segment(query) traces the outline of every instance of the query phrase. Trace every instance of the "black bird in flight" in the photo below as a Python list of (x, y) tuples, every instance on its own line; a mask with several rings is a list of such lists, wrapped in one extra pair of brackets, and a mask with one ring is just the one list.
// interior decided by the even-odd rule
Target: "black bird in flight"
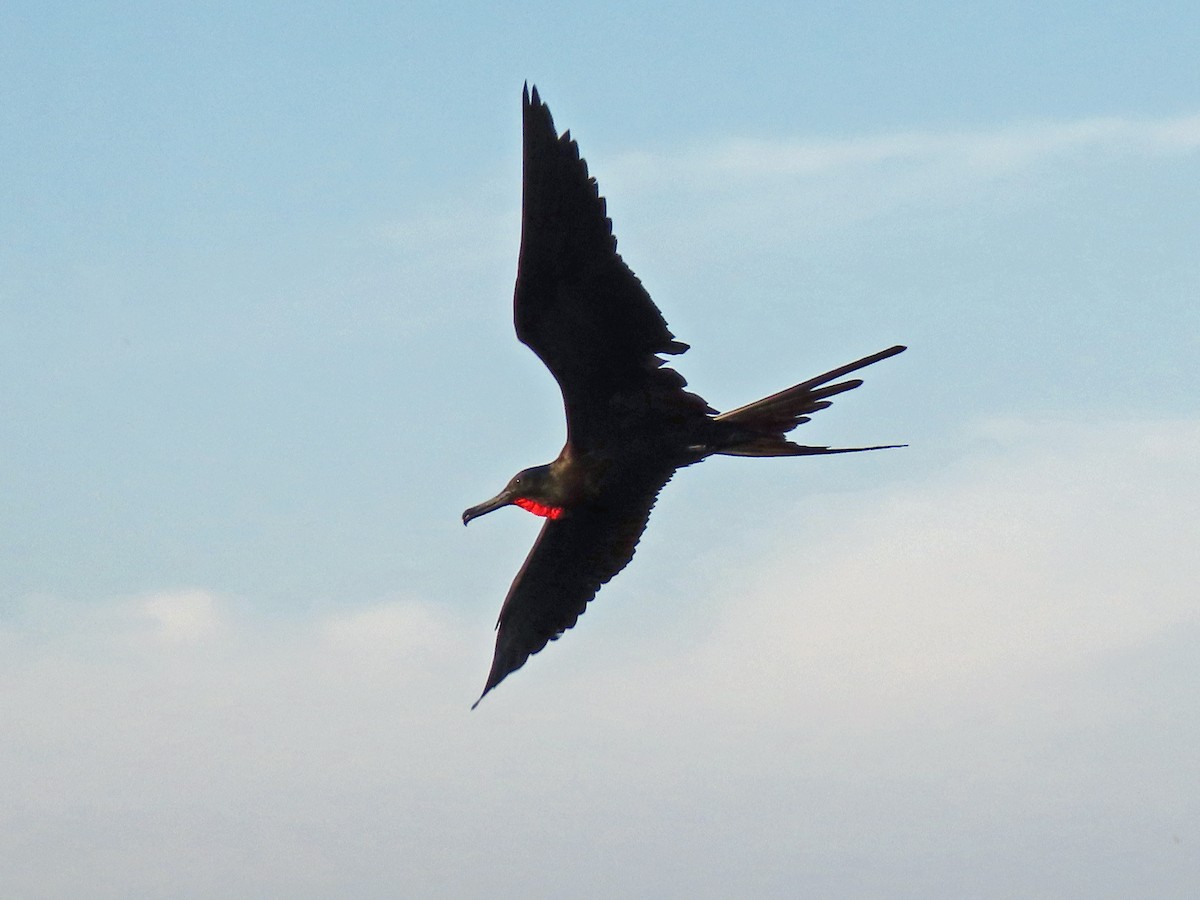
[(523, 214), (513, 313), (517, 337), (541, 358), (561, 388), (567, 421), (567, 442), (554, 462), (520, 471), (497, 496), (463, 512), (463, 523), (507, 505), (519, 506), (547, 520), (501, 606), (493, 665), (479, 700), (530, 657), (574, 625), (598, 590), (629, 563), (659, 492), (678, 469), (715, 455), (762, 457), (818, 455), (884, 449), (888, 447), (836, 448), (798, 445), (784, 435), (832, 403), (830, 398), (860, 386), (860, 379), (837, 380), (903, 351), (905, 346), (893, 346), (723, 414), (711, 408), (658, 354), (682, 354), (689, 346), (676, 340), (646, 290), (618, 253), (605, 203), (569, 131), (559, 137), (546, 104), (526, 86), (523, 93)]

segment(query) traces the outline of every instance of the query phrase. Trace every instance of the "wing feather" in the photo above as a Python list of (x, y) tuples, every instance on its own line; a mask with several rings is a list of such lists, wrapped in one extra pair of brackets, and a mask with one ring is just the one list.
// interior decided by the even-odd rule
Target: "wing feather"
[(619, 256), (605, 202), (568, 132), (558, 137), (550, 112), (535, 89), (524, 94), (524, 128), (522, 237), (514, 299), (514, 320), (518, 338), (540, 357), (560, 385), (566, 409), (569, 441), (580, 450), (591, 449), (613, 432), (615, 407), (627, 412), (631, 402), (651, 404), (697, 415), (713, 412), (701, 397), (683, 390), (686, 382), (675, 370), (663, 366), (658, 354), (682, 354), (688, 346), (676, 340), (640, 281)]

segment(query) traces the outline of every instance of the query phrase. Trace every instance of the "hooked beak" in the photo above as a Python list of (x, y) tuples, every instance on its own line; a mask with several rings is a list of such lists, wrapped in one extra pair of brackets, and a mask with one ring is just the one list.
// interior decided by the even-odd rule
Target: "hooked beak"
[(465, 526), (473, 519), (512, 503), (512, 494), (506, 489), (496, 496), (476, 506), (470, 508), (463, 512), (462, 519)]

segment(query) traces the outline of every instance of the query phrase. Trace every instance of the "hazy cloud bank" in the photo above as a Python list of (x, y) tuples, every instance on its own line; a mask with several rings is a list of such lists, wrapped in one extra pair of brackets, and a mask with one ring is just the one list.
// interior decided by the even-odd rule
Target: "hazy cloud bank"
[[(609, 620), (607, 637), (553, 645), (472, 714), (467, 710), (486, 668), (487, 628), (421, 598), (385, 600), (355, 612), (278, 621), (253, 615), (253, 604), (192, 590), (110, 601), (84, 621), (60, 604), (29, 601), (0, 619), (0, 664), (4, 713), (0, 739), (0, 843), (8, 888), (21, 896), (330, 896), (560, 896), (564, 885), (588, 885), (590, 895), (792, 896), (798, 887), (832, 896), (1187, 896), (1200, 874), (1200, 803), (1196, 802), (1200, 623), (1197, 562), (1200, 422), (1150, 421), (1096, 425), (1001, 421), (982, 426), (994, 449), (930, 481), (879, 495), (823, 499), (821, 529), (782, 526), (763, 557), (716, 579), (716, 616), (695, 643), (640, 637)], [(613, 665), (605, 641), (641, 643), (647, 652)]]

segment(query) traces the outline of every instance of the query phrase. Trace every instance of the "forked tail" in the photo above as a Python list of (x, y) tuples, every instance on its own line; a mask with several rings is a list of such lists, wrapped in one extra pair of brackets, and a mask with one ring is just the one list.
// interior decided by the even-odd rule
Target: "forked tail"
[(717, 452), (723, 455), (769, 457), (831, 454), (895, 448), (906, 445), (884, 445), (867, 447), (837, 448), (798, 445), (783, 437), (797, 426), (810, 420), (811, 414), (831, 406), (831, 397), (859, 387), (863, 382), (859, 379), (831, 383), (844, 376), (903, 352), (907, 347), (897, 345), (832, 370), (762, 399), (716, 416), (715, 421), (734, 427), (730, 429), (730, 442)]

